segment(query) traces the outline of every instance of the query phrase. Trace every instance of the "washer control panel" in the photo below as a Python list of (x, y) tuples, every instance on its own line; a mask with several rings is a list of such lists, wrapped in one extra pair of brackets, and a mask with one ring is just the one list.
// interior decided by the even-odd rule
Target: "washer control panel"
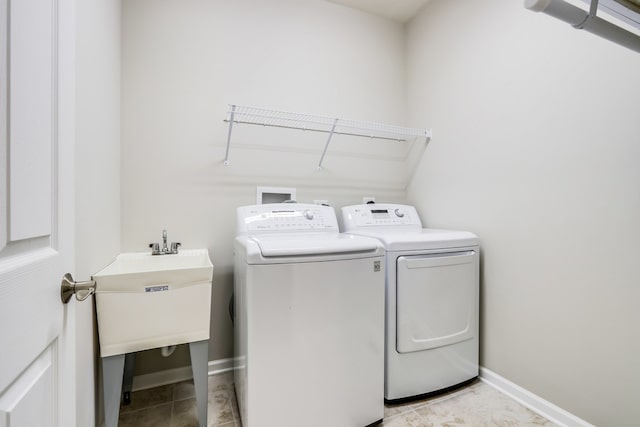
[(237, 209), (237, 231), (238, 235), (246, 234), (286, 232), (317, 231), (328, 232), (339, 232), (335, 211), (332, 207), (312, 204), (284, 203), (266, 204), (241, 207)]
[(345, 231), (349, 231), (361, 227), (417, 227), (422, 228), (422, 224), (416, 210), (413, 206), (393, 204), (365, 204), (363, 205), (348, 206), (342, 208), (342, 215)]

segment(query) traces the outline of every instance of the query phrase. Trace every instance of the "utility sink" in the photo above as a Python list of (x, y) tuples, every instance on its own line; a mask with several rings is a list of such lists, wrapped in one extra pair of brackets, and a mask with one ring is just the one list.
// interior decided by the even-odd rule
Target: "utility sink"
[(212, 276), (213, 268), (207, 249), (181, 250), (179, 254), (153, 256), (149, 253), (124, 253), (119, 255), (114, 262), (93, 276), (96, 286), (96, 305), (101, 357), (105, 357), (161, 347), (205, 340), (209, 339)]

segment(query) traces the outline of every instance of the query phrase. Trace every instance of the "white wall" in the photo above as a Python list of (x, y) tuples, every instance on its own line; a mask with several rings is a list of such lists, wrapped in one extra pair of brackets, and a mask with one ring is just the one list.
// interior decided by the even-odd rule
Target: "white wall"
[[(120, 22), (120, 0), (83, 0), (76, 2), (77, 25), (76, 80), (76, 210), (76, 265), (74, 276), (75, 280), (86, 280), (113, 260), (120, 250)], [(71, 301), (77, 308), (76, 326), (77, 394), (77, 426), (89, 426), (96, 425), (98, 401), (97, 386), (97, 369), (98, 345), (93, 304), (88, 300), (84, 302)]]
[(483, 249), (481, 364), (587, 421), (602, 426), (633, 426), (640, 420), (637, 386), (640, 381), (638, 326), (640, 322), (640, 262), (640, 121), (638, 115), (640, 56), (587, 33), (583, 33), (545, 15), (525, 11), (521, 1), (487, 0), (478, 3), (460, 0), (433, 0), (407, 28), (408, 110), (413, 126), (427, 121), (434, 129), (434, 139), (427, 150), (407, 196), (420, 208), (427, 226), (469, 229), (480, 235)]
[[(184, 248), (208, 247), (214, 266), (210, 360), (232, 357), (232, 331), (227, 309), (232, 287), (232, 257), (236, 207), (255, 203), (256, 185), (297, 187), (299, 202), (326, 199), (335, 206), (362, 202), (362, 196), (373, 195), (383, 200), (400, 201), (405, 197), (406, 172), (404, 163), (387, 158), (397, 144), (335, 138), (321, 173), (315, 169), (327, 135), (297, 131), (241, 127), (234, 127), (229, 167), (222, 164), (227, 134), (226, 115), (227, 104), (232, 103), (400, 124), (404, 121), (405, 92), (404, 33), (399, 24), (320, 0), (165, 0), (135, 0), (123, 2), (122, 149), (122, 243), (124, 251), (145, 251), (149, 242), (159, 241), (162, 228), (167, 228), (170, 241), (181, 241)], [(166, 367), (172, 362), (159, 366), (145, 358), (146, 371)], [(187, 352), (182, 352), (182, 363), (188, 364)]]

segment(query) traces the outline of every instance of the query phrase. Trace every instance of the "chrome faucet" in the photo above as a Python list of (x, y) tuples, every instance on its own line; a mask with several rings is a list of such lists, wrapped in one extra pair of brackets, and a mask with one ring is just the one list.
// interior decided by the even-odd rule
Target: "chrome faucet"
[(167, 230), (163, 228), (162, 233), (162, 237), (163, 245), (161, 250), (159, 243), (150, 243), (148, 247), (152, 249), (152, 255), (157, 255), (176, 254), (178, 253), (178, 249), (182, 244), (178, 242), (171, 242), (171, 249), (168, 248), (167, 243)]
[(166, 253), (167, 251), (168, 253), (167, 240), (167, 231), (168, 230), (164, 229), (162, 231), (162, 237), (163, 243), (162, 252)]

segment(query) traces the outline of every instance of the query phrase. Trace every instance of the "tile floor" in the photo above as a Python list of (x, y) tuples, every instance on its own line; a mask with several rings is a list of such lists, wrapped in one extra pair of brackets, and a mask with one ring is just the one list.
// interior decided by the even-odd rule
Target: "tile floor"
[[(427, 399), (398, 405), (385, 405), (383, 427), (448, 427), (459, 426), (482, 427), (552, 427), (557, 426), (481, 381), (477, 381), (461, 389)], [(131, 405), (121, 407), (119, 427), (198, 427), (193, 382), (187, 381), (132, 393)], [(241, 427), (238, 409), (233, 386), (233, 377), (231, 373), (209, 376), (208, 385), (208, 427)]]

